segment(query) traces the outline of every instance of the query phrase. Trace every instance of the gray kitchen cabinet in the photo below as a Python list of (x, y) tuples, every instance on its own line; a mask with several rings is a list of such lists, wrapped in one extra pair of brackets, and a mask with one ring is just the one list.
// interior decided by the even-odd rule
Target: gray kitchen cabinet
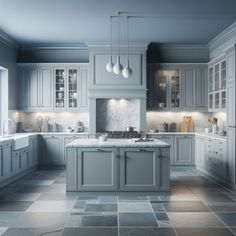
[(183, 97), (183, 101), (182, 106), (187, 109), (193, 109), (195, 106), (195, 84), (196, 68), (183, 68), (182, 71), (182, 77)]
[(52, 68), (49, 66), (40, 66), (39, 71), (40, 71), (39, 90), (39, 108), (43, 110), (52, 110), (53, 108), (53, 68)]
[(88, 110), (88, 65), (83, 63), (79, 64), (74, 64), (66, 63), (68, 64), (40, 63), (41, 64), (33, 63), (18, 63), (19, 77), (19, 110), (38, 111), (53, 111), (57, 110), (62, 111), (78, 111), (78, 109), (84, 110)]
[(227, 60), (224, 54), (216, 59), (213, 60), (208, 63), (208, 75), (209, 85), (208, 94), (209, 100), (208, 111), (211, 112), (222, 112), (226, 111), (226, 98), (227, 94), (226, 83), (227, 74), (228, 66)]
[(36, 67), (29, 67), (31, 68), (27, 68), (27, 72), (28, 88), (28, 109), (34, 109), (38, 108), (39, 104), (39, 89), (38, 91), (39, 85), (39, 75), (38, 68)]
[(30, 167), (29, 164), (29, 149), (27, 148), (23, 149), (22, 149), (20, 153), (21, 163), (21, 171), (25, 171), (26, 170)]
[(208, 95), (207, 85), (208, 83), (206, 73), (207, 75), (207, 66), (204, 64), (180, 63), (161, 63), (159, 64), (149, 64), (148, 69), (148, 77), (147, 86), (148, 90), (147, 95), (147, 108), (151, 110), (161, 110), (165, 111), (174, 110), (190, 110), (195, 111), (196, 109), (204, 111), (208, 109)]
[(0, 182), (3, 178), (3, 165), (2, 161), (3, 155), (3, 142), (0, 142)]
[(198, 111), (201, 110), (207, 111), (208, 107), (208, 89), (207, 70), (207, 66), (199, 66), (197, 69), (196, 73), (197, 73), (195, 81), (195, 107)]
[(195, 163), (197, 168), (204, 170), (205, 166), (205, 139), (206, 138), (202, 137), (197, 136), (195, 139)]
[(176, 136), (175, 139), (175, 147), (174, 164), (177, 165), (194, 165), (194, 138), (193, 140), (192, 136), (184, 135), (186, 136), (181, 135), (183, 136)]
[(40, 164), (45, 165), (61, 165), (63, 164), (61, 152), (61, 137), (58, 135), (43, 135), (41, 136), (40, 145), (41, 153), (40, 160)]
[(13, 175), (12, 168), (12, 155), (13, 153), (12, 148), (13, 144), (12, 141), (6, 141), (3, 143), (2, 154), (2, 175), (4, 179), (10, 178), (9, 177)]
[(19, 68), (19, 109), (27, 109), (29, 104), (28, 103), (28, 72), (27, 68), (23, 67), (21, 68)]
[(12, 165), (13, 173), (16, 174), (20, 173), (21, 171), (21, 152), (19, 151), (14, 151), (13, 154), (13, 158)]
[(169, 144), (170, 146), (170, 165), (173, 165), (174, 163), (174, 140), (175, 142), (174, 136), (167, 135), (163, 135), (153, 134), (152, 135), (148, 135), (148, 137), (156, 139), (158, 139)]
[(228, 164), (228, 177), (231, 183), (236, 184), (236, 167), (235, 150), (236, 152), (235, 145), (235, 128), (229, 127), (227, 130), (227, 141), (228, 139), (227, 146)]
[(34, 167), (38, 165), (38, 140), (37, 136), (32, 136), (30, 137), (29, 138), (29, 148), (28, 146), (29, 151), (28, 166), (30, 167)]
[(116, 148), (82, 148), (78, 150), (78, 190), (89, 190), (93, 191), (106, 190), (108, 191), (117, 190), (118, 182), (117, 174), (118, 168), (118, 154)]
[(225, 181), (228, 175), (228, 164), (226, 148), (227, 150), (227, 144), (226, 140), (220, 140), (209, 138), (207, 138), (206, 143), (206, 169), (209, 174), (215, 177), (219, 178)]
[(74, 134), (76, 135), (66, 136), (62, 137), (62, 144), (63, 148), (62, 155), (63, 155), (62, 159), (63, 163), (66, 163), (66, 145), (70, 143), (71, 142), (75, 141), (76, 139), (80, 139), (87, 138), (87, 136), (86, 135), (82, 135)]
[(168, 183), (169, 177), (169, 171), (165, 171), (165, 173), (161, 170), (166, 170), (166, 168), (162, 169), (164, 167), (161, 165), (169, 165), (169, 155), (164, 154), (169, 149), (155, 149), (147, 148), (149, 149), (141, 148), (143, 149), (133, 148), (120, 148), (120, 190), (131, 191), (142, 191), (167, 190), (169, 186), (166, 186), (166, 183)]

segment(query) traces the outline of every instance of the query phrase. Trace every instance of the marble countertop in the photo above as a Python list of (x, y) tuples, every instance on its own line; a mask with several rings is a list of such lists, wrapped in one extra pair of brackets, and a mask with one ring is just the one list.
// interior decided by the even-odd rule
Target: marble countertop
[(146, 132), (148, 133), (144, 133), (142, 134), (153, 135), (164, 135), (162, 136), (167, 135), (192, 135), (206, 137), (213, 138), (223, 140), (227, 141), (225, 140), (227, 140), (227, 136), (222, 136), (218, 134), (209, 133), (201, 132)]
[(101, 141), (98, 139), (78, 139), (68, 144), (66, 147), (71, 147), (90, 148), (99, 148), (104, 147), (102, 148), (124, 147), (133, 148), (131, 147), (146, 148), (165, 147), (169, 147), (170, 145), (165, 142), (161, 141), (162, 140), (153, 139), (153, 141), (152, 141), (132, 142), (130, 139), (109, 139), (106, 141)]

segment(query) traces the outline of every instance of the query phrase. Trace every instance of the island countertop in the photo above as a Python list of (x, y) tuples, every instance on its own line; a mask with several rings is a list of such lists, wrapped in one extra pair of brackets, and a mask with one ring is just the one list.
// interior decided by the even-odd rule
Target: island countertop
[(76, 139), (76, 140), (70, 143), (65, 147), (70, 148), (95, 148), (99, 147), (106, 148), (113, 148), (117, 147), (124, 148), (134, 148), (138, 147), (143, 148), (149, 148), (163, 147), (167, 147), (171, 146), (167, 143), (157, 139), (153, 139), (153, 141), (145, 141), (133, 142), (129, 139), (109, 139), (106, 141), (101, 141), (98, 139)]

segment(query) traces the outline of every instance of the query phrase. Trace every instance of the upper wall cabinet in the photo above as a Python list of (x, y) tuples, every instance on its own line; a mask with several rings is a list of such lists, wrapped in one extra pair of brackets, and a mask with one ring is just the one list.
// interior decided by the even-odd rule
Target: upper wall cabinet
[(209, 101), (208, 110), (211, 112), (225, 111), (226, 109), (226, 80), (227, 66), (226, 59), (224, 58), (220, 58), (215, 61), (210, 62), (208, 65), (208, 78), (209, 88), (208, 93)]
[(60, 64), (19, 64), (19, 110), (32, 111), (36, 110), (47, 111), (77, 111), (80, 109), (87, 109), (88, 103), (87, 88), (88, 68), (86, 64), (68, 64), (64, 65)]
[(148, 77), (147, 81), (148, 95), (147, 105), (148, 109), (153, 110), (165, 111), (186, 110), (207, 110), (207, 68), (205, 64), (148, 64)]

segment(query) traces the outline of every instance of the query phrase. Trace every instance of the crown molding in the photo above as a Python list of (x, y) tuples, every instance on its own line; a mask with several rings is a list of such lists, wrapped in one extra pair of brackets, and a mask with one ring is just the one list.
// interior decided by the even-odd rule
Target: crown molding
[(234, 23), (224, 30), (218, 35), (208, 43), (208, 45), (210, 52), (211, 52), (216, 49), (223, 44), (229, 40), (234, 37), (236, 37), (236, 20)]
[(0, 28), (0, 42), (4, 44), (9, 47), (18, 48), (19, 48), (19, 45), (16, 40), (11, 37), (2, 30)]

